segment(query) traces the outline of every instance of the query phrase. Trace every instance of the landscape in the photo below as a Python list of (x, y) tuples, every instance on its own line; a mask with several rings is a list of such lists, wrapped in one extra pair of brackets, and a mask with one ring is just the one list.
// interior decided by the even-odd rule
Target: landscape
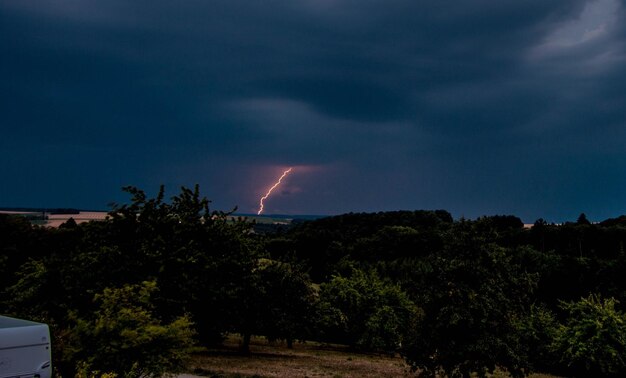
[[(626, 215), (591, 224), (583, 213), (575, 220), (557, 225), (539, 219), (529, 228), (513, 215), (486, 216), (475, 219), (455, 219), (445, 210), (353, 213), (297, 222), (286, 229), (254, 231), (255, 220), (210, 209), (198, 186), (168, 197), (162, 187), (154, 198), (136, 187), (125, 187), (129, 201), (114, 206), (105, 219), (79, 223), (70, 219), (57, 228), (35, 225), (21, 214), (0, 214), (0, 304), (4, 314), (44, 322), (51, 327), (55, 371), (59, 377), (87, 376), (152, 377), (181, 373), (214, 376), (270, 376), (277, 359), (285, 376), (314, 376), (311, 371), (299, 375), (289, 370), (287, 360), (305, 370), (307, 357), (342, 353), (343, 364), (333, 374), (319, 365), (318, 376), (358, 376), (364, 360), (372, 375), (460, 376), (499, 374), (517, 377), (538, 373), (566, 376), (620, 376), (626, 372), (626, 316), (621, 307), (626, 295), (624, 244), (626, 237)], [(244, 370), (242, 361), (257, 363), (256, 370)], [(387, 363), (387, 373), (378, 370)]]
[(626, 378), (626, 0), (357, 0), (0, 0), (0, 378), (184, 378), (349, 377), (502, 378)]

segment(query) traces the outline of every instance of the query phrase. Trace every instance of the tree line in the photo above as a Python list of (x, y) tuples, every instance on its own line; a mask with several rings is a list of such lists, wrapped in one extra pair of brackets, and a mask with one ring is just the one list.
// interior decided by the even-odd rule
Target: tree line
[(540, 219), (528, 230), (516, 216), (494, 216), (456, 220), (446, 211), (403, 211), (339, 215), (300, 223), (288, 230), (264, 235), (253, 232), (251, 221), (208, 208), (210, 203), (195, 186), (167, 199), (163, 187), (153, 199), (134, 186), (123, 189), (131, 196), (127, 204), (114, 205), (105, 221), (77, 224), (70, 220), (57, 229), (34, 226), (25, 218), (0, 214), (0, 310), (5, 314), (49, 323), (53, 334), (53, 356), (57, 374), (63, 377), (112, 375), (128, 377), (159, 376), (180, 371), (194, 346), (218, 344), (230, 333), (242, 335), (242, 353), (247, 351), (252, 334), (286, 342), (289, 347), (296, 341), (310, 340), (347, 344), (359, 350), (401, 354), (419, 376), (467, 377), (472, 373), (483, 376), (499, 367), (516, 378), (537, 371), (574, 376), (623, 376), (626, 372), (626, 316), (623, 311), (626, 292), (626, 216), (591, 224), (582, 213), (577, 221), (555, 226)]

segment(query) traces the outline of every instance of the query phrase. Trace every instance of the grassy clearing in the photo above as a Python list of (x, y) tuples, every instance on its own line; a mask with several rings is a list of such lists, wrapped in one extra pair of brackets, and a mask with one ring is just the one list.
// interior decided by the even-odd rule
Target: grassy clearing
[[(328, 377), (333, 378), (366, 377), (416, 377), (401, 357), (376, 354), (355, 352), (344, 346), (323, 344), (313, 342), (301, 343), (295, 343), (293, 349), (288, 349), (284, 343), (269, 344), (265, 338), (252, 338), (249, 355), (242, 355), (239, 351), (239, 338), (231, 336), (226, 341), (222, 347), (204, 350), (196, 354), (189, 366), (189, 374), (214, 378), (275, 377)], [(552, 376), (536, 374), (531, 378), (557, 378)], [(496, 374), (493, 378), (504, 378), (506, 374)]]
[(312, 342), (302, 343), (294, 343), (294, 349), (288, 349), (284, 343), (269, 344), (265, 338), (252, 338), (249, 355), (243, 355), (238, 352), (239, 342), (238, 337), (229, 337), (221, 348), (206, 350), (196, 354), (190, 366), (189, 373), (196, 375), (225, 378), (242, 377), (329, 377), (334, 378), (345, 377), (379, 377), (383, 376), (402, 377), (411, 377), (408, 367), (400, 357), (394, 357), (352, 352), (345, 346), (329, 345)]

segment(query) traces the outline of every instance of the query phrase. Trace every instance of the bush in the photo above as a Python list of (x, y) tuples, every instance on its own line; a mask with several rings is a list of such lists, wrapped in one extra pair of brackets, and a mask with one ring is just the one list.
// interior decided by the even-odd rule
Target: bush
[(623, 376), (626, 372), (626, 315), (614, 308), (618, 301), (613, 298), (603, 299), (597, 295), (591, 295), (576, 302), (562, 302), (561, 307), (569, 314), (565, 324), (559, 327), (554, 344), (554, 349), (561, 357), (561, 361), (571, 368), (574, 375), (579, 376)]
[(144, 282), (139, 285), (126, 285), (121, 288), (108, 288), (96, 295), (94, 301), (99, 306), (91, 319), (76, 319), (76, 325), (71, 332), (73, 348), (67, 350), (67, 357), (79, 367), (78, 376), (89, 376), (98, 372), (106, 372), (121, 377), (161, 377), (167, 374), (179, 372), (183, 367), (192, 345), (193, 336), (192, 325), (187, 316), (179, 317), (169, 324), (163, 325), (153, 314), (149, 296), (156, 290), (156, 282)]

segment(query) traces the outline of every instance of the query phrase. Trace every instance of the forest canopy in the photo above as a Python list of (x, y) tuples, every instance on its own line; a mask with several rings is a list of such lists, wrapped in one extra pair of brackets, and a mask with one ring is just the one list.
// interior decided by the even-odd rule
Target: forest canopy
[(57, 229), (32, 225), (27, 218), (0, 213), (0, 313), (45, 322), (52, 328), (55, 369), (63, 377), (109, 373), (121, 376), (160, 376), (181, 371), (193, 346), (219, 344), (227, 334), (241, 334), (244, 353), (253, 334), (286, 341), (289, 346), (302, 339), (345, 344), (359, 350), (401, 354), (416, 374), (430, 378), (438, 375), (465, 377), (474, 372), (482, 377), (498, 368), (518, 377), (537, 371), (578, 376), (623, 376), (626, 372), (626, 317), (623, 304), (626, 299), (626, 215), (593, 224), (582, 214), (576, 221), (555, 226), (540, 219), (526, 229), (519, 218), (508, 214), (456, 220), (446, 211), (402, 211), (340, 215), (297, 223), (291, 229), (265, 234), (255, 233), (250, 220), (208, 208), (210, 203), (195, 186), (166, 199), (163, 186), (153, 199), (134, 186), (123, 189), (130, 195), (129, 203), (114, 205), (105, 221), (82, 223), (68, 222)]

